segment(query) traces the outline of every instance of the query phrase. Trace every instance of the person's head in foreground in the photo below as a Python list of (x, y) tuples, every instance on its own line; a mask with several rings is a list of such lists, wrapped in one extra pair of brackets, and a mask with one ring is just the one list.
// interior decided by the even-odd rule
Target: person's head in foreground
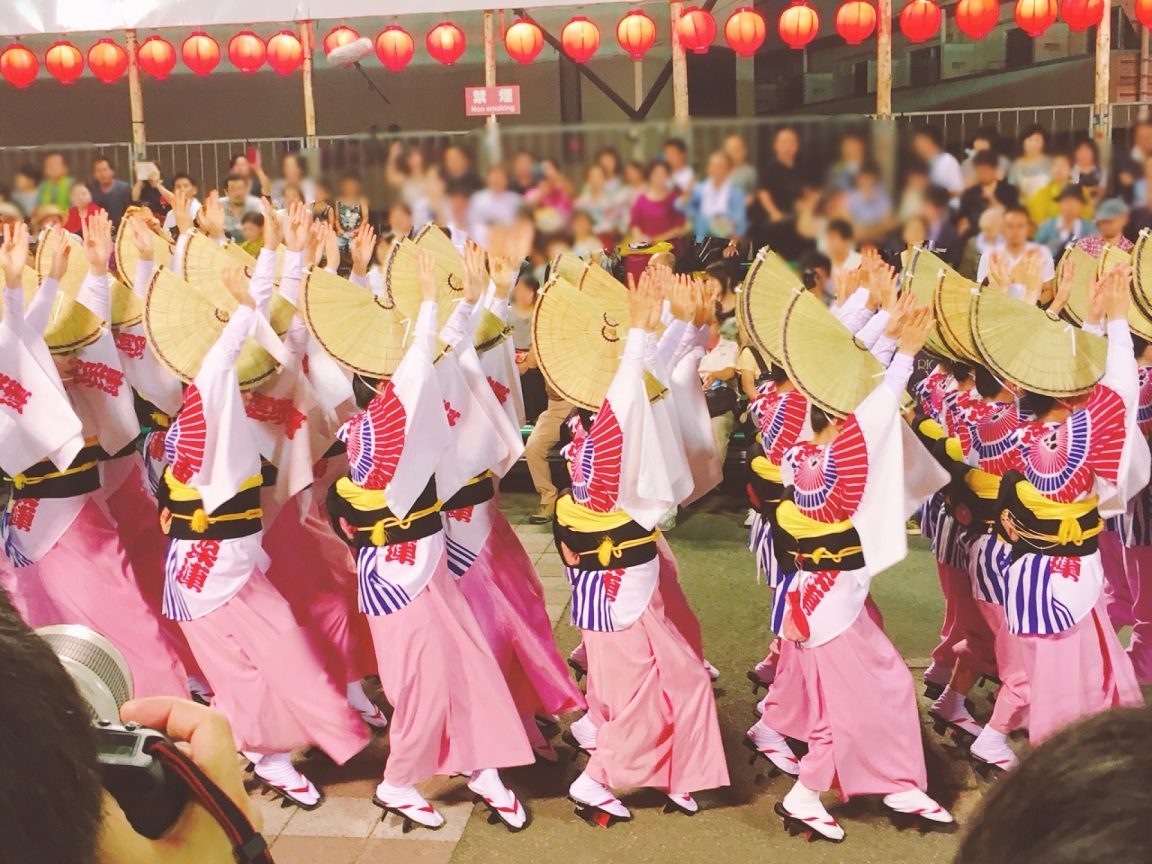
[[(189, 804), (162, 839), (151, 841), (134, 832), (116, 801), (102, 789), (97, 756), (97, 744), (88, 707), (51, 648), (22, 622), (7, 593), (0, 587), (0, 864), (190, 864), (234, 860), (230, 842), (212, 816), (198, 805)], [(185, 700), (154, 698), (125, 703), (121, 717), (161, 731), (174, 740), (185, 742), (185, 752), (245, 813), (259, 831), (261, 819), (244, 791), (229, 724), (216, 712)]]
[(1124, 708), (1097, 715), (1072, 725), (1047, 740), (990, 790), (963, 841), (953, 864), (1144, 864), (1152, 859), (1152, 711), (1146, 708)]

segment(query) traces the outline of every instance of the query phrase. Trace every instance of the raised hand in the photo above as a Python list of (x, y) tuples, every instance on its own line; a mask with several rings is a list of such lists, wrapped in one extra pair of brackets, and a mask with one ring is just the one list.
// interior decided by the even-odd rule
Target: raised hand
[(489, 252), (487, 259), (489, 277), (495, 286), (494, 299), (501, 300), (507, 298), (512, 288), (514, 274), (519, 272), (519, 263), (524, 259), (519, 259), (514, 266), (512, 258), (504, 254), (496, 254)]
[(1031, 254), (1032, 250), (1013, 268), (1014, 281), (1022, 282), (1025, 287), (1025, 295), (1024, 300), (1030, 305), (1036, 305), (1039, 301), (1044, 287), (1043, 270), (1043, 257), (1039, 254)]
[(237, 301), (239, 305), (255, 309), (255, 303), (249, 291), (249, 280), (242, 267), (233, 266), (224, 269), (222, 276), (225, 286), (229, 292)]
[(329, 230), (324, 237), (325, 266), (330, 269), (337, 270), (341, 262), (341, 258), (338, 240), (340, 239), (334, 230)]
[[(190, 190), (175, 190), (167, 197), (171, 206), (178, 233), (184, 234), (191, 230), (194, 226), (191, 210), (192, 195)], [(150, 210), (141, 211), (150, 215)]]
[(686, 322), (691, 323), (696, 313), (697, 301), (695, 287), (690, 285), (683, 280), (675, 280), (666, 293), (666, 297), (670, 304), (672, 314), (676, 319)]
[(1054, 315), (1059, 315), (1066, 305), (1071, 293), (1075, 276), (1075, 262), (1070, 256), (1062, 266), (1056, 292), (1048, 311)]
[(323, 258), (327, 240), (327, 235), (332, 231), (327, 222), (314, 222), (310, 227), (304, 251), (305, 264), (311, 266), (319, 266)]
[(5, 277), (6, 288), (23, 288), (23, 271), (26, 264), (29, 252), (29, 234), (27, 224), (23, 222), (14, 224), (3, 224), (3, 242), (0, 246), (0, 266), (3, 270)]
[(415, 254), (417, 271), (419, 279), (423, 302), (438, 303), (439, 295), (439, 286), (436, 276), (436, 262), (432, 254), (422, 249), (418, 249)]
[(223, 204), (220, 200), (219, 193), (213, 189), (206, 197), (198, 215), (206, 233), (213, 239), (220, 240), (225, 238), (225, 220)]
[(359, 276), (365, 276), (371, 263), (376, 244), (376, 231), (366, 223), (357, 229), (350, 243), (350, 251), (353, 264), (352, 272)]
[(100, 211), (82, 221), (82, 233), (84, 253), (89, 263), (89, 269), (91, 273), (98, 276), (107, 274), (109, 261), (112, 249), (112, 240), (111, 223), (104, 211)]
[(934, 325), (932, 310), (928, 306), (916, 308), (907, 318), (901, 330), (898, 342), (898, 353), (913, 357), (920, 352), (924, 345), (928, 334)]
[(1130, 289), (1132, 269), (1130, 264), (1122, 262), (1113, 266), (1102, 280), (1105, 284), (1104, 299), (1104, 311), (1109, 322), (1127, 320), (1130, 303)]
[(282, 239), (280, 221), (276, 212), (268, 198), (261, 198), (261, 206), (264, 218), (263, 236), (264, 240), (264, 247), (274, 252), (278, 249)]
[(906, 322), (916, 310), (916, 296), (910, 292), (900, 295), (890, 313), (889, 321), (885, 330), (885, 336), (891, 339), (898, 339)]
[[(145, 219), (139, 214), (135, 214), (127, 220), (127, 229), (130, 233), (130, 238), (138, 251), (141, 260), (149, 262), (153, 261), (154, 255), (154, 245), (155, 235)], [(121, 230), (124, 230), (123, 223)]]
[(53, 255), (48, 274), (48, 278), (58, 281), (62, 279), (67, 270), (69, 260), (72, 249), (71, 244), (67, 241), (68, 237), (62, 226), (58, 224), (49, 229), (55, 243)]
[(1003, 294), (1008, 294), (1013, 280), (1009, 266), (1007, 253), (1003, 250), (995, 250), (990, 254), (989, 263), (988, 284), (991, 289)]
[(284, 242), (287, 249), (294, 252), (303, 252), (307, 247), (313, 220), (313, 216), (310, 209), (300, 202), (296, 202), (289, 207), (284, 226)]
[(470, 239), (466, 244), (463, 257), (465, 273), (463, 293), (464, 302), (474, 304), (478, 302), (488, 284), (488, 274), (486, 268), (485, 251)]

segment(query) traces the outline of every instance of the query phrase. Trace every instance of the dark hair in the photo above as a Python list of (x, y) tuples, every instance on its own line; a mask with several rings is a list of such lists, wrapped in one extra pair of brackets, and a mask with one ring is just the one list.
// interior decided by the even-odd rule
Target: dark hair
[(1043, 141), (1045, 150), (1049, 143), (1050, 137), (1048, 131), (1042, 126), (1035, 124), (1026, 129), (1021, 136), (1021, 142), (1034, 135), (1039, 134)]
[(782, 364), (778, 364), (774, 362), (769, 362), (766, 374), (767, 378), (777, 385), (781, 384), (789, 380), (787, 371)]
[(229, 165), (230, 169), (233, 168), (240, 159), (246, 159), (244, 160), (249, 161), (246, 153), (238, 153), (232, 155)]
[(826, 229), (826, 233), (833, 233), (839, 235), (842, 239), (851, 240), (854, 236), (853, 226), (848, 221), (841, 219), (833, 219), (827, 223)]
[(972, 163), (974, 167), (986, 167), (997, 168), (999, 165), (999, 157), (993, 150), (982, 150), (975, 153), (972, 158)]
[(1068, 726), (1044, 742), (987, 793), (961, 844), (954, 864), (1132, 864), (1149, 860), (1149, 830), (1152, 822), (1152, 712), (1142, 707), (1110, 710)]
[(535, 293), (538, 293), (540, 286), (539, 280), (533, 275), (529, 273), (526, 273), (519, 276), (517, 280), (517, 284), (523, 284)]
[(926, 189), (924, 195), (924, 200), (928, 203), (940, 209), (946, 209), (950, 206), (951, 196), (948, 190), (940, 186), (933, 184)]
[(706, 277), (714, 278), (719, 282), (722, 288), (722, 293), (726, 295), (731, 293), (733, 285), (733, 275), (731, 270), (724, 262), (717, 262), (706, 267), (705, 272)]
[(112, 161), (107, 155), (99, 154), (94, 157), (91, 164), (93, 169), (98, 165), (102, 163), (107, 163), (109, 166), (114, 168)]
[(1025, 207), (1018, 204), (1004, 208), (1004, 216), (1014, 213), (1021, 214), (1031, 222), (1031, 215)]
[(666, 149), (670, 147), (686, 155), (688, 152), (688, 148), (686, 142), (680, 138), (668, 138), (662, 146), (662, 149)]
[(289, 160), (293, 162), (304, 172), (306, 168), (306, 165), (302, 157), (299, 153), (289, 152), (283, 155), (281, 159), (281, 167)]
[(52, 157), (59, 157), (67, 166), (68, 161), (62, 151), (56, 150), (50, 150), (43, 155), (42, 162)]
[(810, 404), (810, 422), (813, 432), (818, 434), (828, 428), (832, 424), (832, 418), (825, 411), (814, 404)]
[(236, 173), (230, 173), (225, 180), (225, 190), (232, 182), (240, 182), (247, 183), (249, 182), (248, 178)]
[(376, 390), (381, 381), (374, 379), (366, 379), (358, 374), (353, 376), (352, 380), (355, 402), (360, 409), (366, 410), (369, 404), (379, 395)]
[(1022, 401), (1026, 409), (1025, 413), (1029, 413), (1038, 418), (1043, 416), (1053, 409), (1057, 399), (1053, 396), (1026, 391)]
[(0, 864), (57, 864), (61, 862), (92, 864), (103, 816), (103, 798), (90, 711), (51, 648), (24, 624), (6, 592), (0, 587), (0, 766)]
[(185, 172), (178, 172), (173, 176), (172, 181), (173, 185), (178, 181), (185, 178), (193, 187), (197, 187), (197, 183), (191, 175)]
[(1135, 358), (1139, 359), (1144, 352), (1148, 348), (1150, 343), (1141, 337), (1133, 333), (1131, 336), (1133, 344), (1133, 352)]
[(412, 208), (406, 203), (402, 201), (394, 201), (388, 209), (389, 214), (392, 210), (399, 209), (405, 212), (411, 217), (413, 213)]
[(976, 365), (974, 368), (975, 386), (977, 391), (981, 397), (989, 399), (996, 397), (1004, 388), (1002, 382), (994, 376), (991, 372), (981, 365)]
[(973, 366), (964, 362), (958, 361), (954, 361), (952, 364), (951, 374), (958, 383), (963, 383), (969, 380), (973, 374)]
[(1086, 146), (1090, 149), (1094, 157), (1094, 161), (1099, 162), (1099, 148), (1095, 141), (1090, 138), (1083, 138), (1078, 141), (1073, 149), (1073, 153), (1081, 147)]
[(667, 164), (661, 160), (654, 160), (649, 163), (645, 171), (645, 177), (650, 180), (654, 171), (658, 169), (662, 169), (667, 173), (672, 174)]
[(857, 177), (866, 174), (875, 177), (880, 177), (880, 169), (878, 164), (871, 160), (866, 160), (857, 170)]
[(243, 214), (240, 220), (241, 224), (252, 224), (262, 229), (264, 225), (264, 218), (263, 214), (249, 211)]
[(815, 250), (808, 250), (801, 255), (798, 261), (798, 267), (802, 273), (807, 270), (823, 269), (827, 272), (831, 273), (831, 260), (825, 255)]
[(26, 163), (21, 165), (17, 168), (15, 173), (18, 175), (22, 175), (31, 179), (37, 183), (39, 183), (41, 179), (41, 172), (33, 165)]
[(929, 124), (925, 124), (916, 128), (914, 135), (927, 138), (942, 150), (944, 146), (944, 137), (942, 132), (938, 127)]
[(973, 145), (979, 140), (984, 140), (989, 142), (992, 151), (998, 152), (1000, 148), (1000, 137), (998, 129), (993, 126), (982, 126), (975, 131), (971, 140)]
[(614, 147), (604, 147), (596, 155), (594, 161), (597, 165), (604, 156), (610, 156), (614, 161), (617, 175), (621, 172), (623, 165), (619, 152)]

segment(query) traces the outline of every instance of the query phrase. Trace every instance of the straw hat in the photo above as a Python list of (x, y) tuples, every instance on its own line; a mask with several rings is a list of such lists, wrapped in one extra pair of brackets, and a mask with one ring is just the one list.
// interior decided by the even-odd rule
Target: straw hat
[(937, 284), (933, 299), (933, 307), (936, 323), (934, 328), (942, 343), (951, 354), (960, 359), (972, 363), (980, 363), (980, 357), (971, 332), (971, 309), (974, 298), (981, 292), (978, 284), (964, 277), (949, 267), (945, 267), (938, 273)]
[[(550, 387), (565, 400), (591, 411), (599, 410), (620, 364), (630, 320), (604, 308), (602, 303), (559, 277), (554, 277), (541, 290), (532, 322), (533, 343), (540, 369)], [(654, 378), (646, 373), (646, 385), (650, 400), (662, 396), (666, 389)]]
[[(52, 354), (70, 353), (93, 343), (102, 335), (104, 323), (101, 318), (75, 300), (88, 269), (88, 263), (78, 240), (72, 234), (65, 234), (66, 241), (72, 246), (67, 269), (56, 295), (44, 337)], [(56, 246), (55, 235), (49, 232), (39, 244), (36, 259), (36, 269), (26, 266), (23, 273), (24, 298), (26, 307), (37, 293), (41, 280), (46, 278)]]
[(429, 223), (419, 230), (412, 241), (415, 246), (432, 254), (437, 263), (437, 278), (441, 286), (440, 295), (440, 304), (444, 305), (461, 297), (464, 289), (464, 267), (463, 258), (446, 233), (434, 223)]
[(1152, 316), (1152, 230), (1143, 228), (1138, 237), (1132, 252), (1133, 268), (1133, 299), (1145, 314)]
[[(146, 208), (132, 206), (126, 210), (116, 235), (114, 254), (116, 267), (120, 280), (129, 288), (133, 287), (140, 255), (132, 236), (131, 230), (128, 226), (128, 221), (137, 213)], [(158, 232), (153, 230), (153, 260), (155, 266), (170, 266), (174, 248), (174, 244), (167, 232)]]
[(477, 327), (474, 338), (474, 347), (478, 354), (483, 354), (502, 343), (512, 331), (512, 327), (490, 311), (485, 310)]
[(415, 308), (410, 298), (402, 305), (386, 294), (380, 296), (324, 269), (312, 268), (305, 273), (300, 295), (300, 311), (309, 330), (318, 343), (337, 361), (353, 372), (373, 378), (383, 378), (393, 375), (411, 341), (419, 307), (418, 293)]
[(194, 230), (190, 233), (188, 242), (184, 245), (180, 269), (183, 279), (192, 284), (217, 283), (222, 286), (222, 272), (229, 267), (241, 266), (247, 268), (247, 275), (251, 276), (255, 263), (255, 259), (230, 240), (222, 246), (203, 233)]
[(1074, 262), (1071, 291), (1064, 309), (1065, 317), (1081, 327), (1088, 314), (1092, 279), (1104, 276), (1116, 263), (1132, 262), (1134, 266), (1133, 281), (1131, 288), (1132, 301), (1127, 316), (1130, 329), (1135, 335), (1147, 341), (1152, 341), (1152, 311), (1146, 311), (1137, 287), (1139, 282), (1138, 261), (1133, 260), (1134, 256), (1110, 244), (1105, 244), (1099, 258), (1094, 258), (1084, 250), (1076, 246), (1067, 249), (1061, 259), (1057, 269), (1057, 285), (1061, 284), (1065, 268), (1069, 262)]
[(975, 343), (986, 366), (1000, 378), (1011, 381), (1033, 392), (1058, 397), (1077, 395), (1089, 392), (1104, 373), (1107, 342), (1034, 306), (999, 292), (985, 291), (978, 296), (972, 307), (972, 331)]
[[(948, 265), (932, 252), (919, 246), (910, 248), (910, 259), (905, 267), (901, 285), (901, 293), (910, 291), (916, 296), (918, 305), (928, 306), (935, 311), (935, 296), (939, 283), (939, 277), (941, 269), (948, 269)], [(945, 344), (941, 338), (938, 325), (934, 325), (925, 340), (925, 350), (936, 357), (948, 360), (955, 360), (959, 359)]]
[[(199, 371), (205, 356), (216, 342), (239, 304), (221, 283), (217, 286), (205, 284), (194, 286), (180, 278), (167, 268), (162, 267), (155, 270), (149, 284), (145, 302), (144, 317), (145, 335), (154, 354), (176, 377), (185, 382), (191, 382)], [(236, 361), (237, 372), (241, 389), (247, 389), (257, 385), (275, 373), (278, 365), (274, 358), (249, 337)]]
[[(111, 311), (111, 327), (117, 329), (139, 323), (143, 316), (143, 300), (121, 281), (113, 278), (110, 283)], [(65, 233), (64, 238), (70, 249), (66, 271), (60, 281), (59, 291), (70, 301), (77, 301), (81, 286), (88, 273), (89, 265), (81, 242), (73, 234)], [(57, 239), (53, 233), (47, 233), (37, 249), (36, 264), (41, 279), (46, 277), (56, 250)], [(93, 310), (87, 310), (94, 316)]]
[(782, 329), (782, 362), (792, 383), (812, 403), (828, 414), (840, 418), (848, 417), (879, 383), (885, 368), (816, 297), (807, 291), (793, 295), (785, 314)]
[(784, 315), (793, 297), (801, 293), (807, 293), (799, 277), (777, 252), (764, 247), (759, 252), (743, 284), (739, 289), (736, 309), (738, 321), (759, 353), (776, 364), (783, 362), (782, 331)]
[[(387, 309), (396, 306), (403, 317), (415, 322), (422, 302), (422, 295), (416, 257), (418, 247), (414, 241), (406, 238), (392, 246), (383, 272), (384, 296), (378, 299)], [(451, 315), (456, 301), (462, 300), (462, 275), (455, 274), (442, 264), (442, 259), (436, 252), (432, 252), (436, 262), (436, 275), (439, 288), (438, 303), (438, 326), (442, 327)], [(425, 240), (426, 247), (436, 245), (434, 241)]]
[(574, 285), (579, 285), (585, 270), (590, 266), (590, 262), (570, 253), (565, 252), (558, 255), (553, 259), (549, 267), (549, 277), (556, 276)]

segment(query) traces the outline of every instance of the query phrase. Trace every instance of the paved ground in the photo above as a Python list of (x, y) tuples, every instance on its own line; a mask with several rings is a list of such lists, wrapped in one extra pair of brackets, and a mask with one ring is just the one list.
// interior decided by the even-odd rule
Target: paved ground
[[(579, 860), (582, 864), (626, 860), (631, 864), (676, 864), (724, 857), (734, 862), (787, 853), (791, 861), (930, 864), (951, 861), (957, 837), (897, 831), (883, 815), (878, 800), (858, 799), (844, 805), (825, 799), (849, 833), (844, 845), (811, 844), (786, 836), (771, 807), (790, 787), (788, 778), (767, 778), (761, 767), (750, 768), (740, 742), (753, 717), (755, 701), (744, 673), (765, 653), (769, 592), (755, 580), (737, 495), (715, 495), (685, 515), (668, 537), (679, 559), (685, 589), (701, 621), (709, 658), (723, 673), (715, 692), (732, 778), (731, 788), (697, 795), (703, 811), (694, 818), (662, 814), (656, 793), (638, 791), (621, 796), (634, 809), (635, 821), (606, 830), (592, 828), (577, 817), (563, 795), (583, 764), (556, 738), (560, 765), (509, 770), (504, 777), (528, 803), (534, 823), (517, 836), (489, 824), (460, 779), (437, 778), (421, 790), (435, 802), (448, 823), (440, 832), (416, 831), (404, 836), (394, 816), (383, 822), (369, 800), (387, 754), (386, 739), (377, 738), (368, 750), (340, 769), (320, 755), (305, 760), (301, 767), (324, 789), (329, 800), (310, 814), (260, 799), (276, 859), (281, 864), (360, 864), (399, 861), (409, 864), (483, 864)], [(887, 631), (918, 677), (937, 636), (942, 604), (931, 556), (917, 537), (910, 558), (874, 582), (874, 595), (885, 616)], [(972, 772), (960, 751), (925, 727), (931, 792), (963, 822), (977, 804), (983, 784)], [(545, 586), (559, 646), (567, 653), (579, 639), (565, 617), (568, 592), (546, 528), (518, 524), (517, 531), (534, 558)], [(515, 522), (523, 523), (533, 503), (530, 495), (514, 492), (503, 495), (503, 505)], [(977, 695), (978, 716), (991, 713), (986, 695)]]

